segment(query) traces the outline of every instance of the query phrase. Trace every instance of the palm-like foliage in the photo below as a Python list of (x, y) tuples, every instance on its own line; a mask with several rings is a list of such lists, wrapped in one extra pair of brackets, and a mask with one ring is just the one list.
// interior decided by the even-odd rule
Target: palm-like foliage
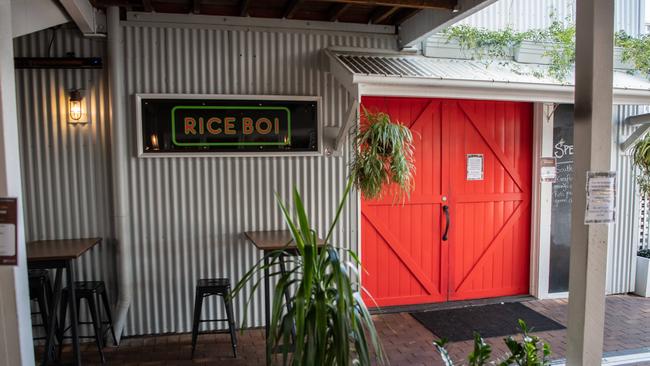
[(397, 189), (394, 193), (399, 198), (406, 198), (414, 187), (414, 150), (412, 133), (407, 126), (391, 121), (390, 116), (382, 112), (372, 113), (363, 108), (364, 119), (355, 138), (356, 155), (351, 165), (351, 170), (355, 179), (355, 185), (364, 196), (369, 199), (380, 198), (383, 192), (384, 185), (394, 184)]
[[(294, 189), (294, 213), (290, 211), (280, 197), (276, 197), (297, 248), (297, 256), (288, 256), (283, 250), (271, 253), (269, 267), (275, 266), (283, 256), (290, 258), (291, 266), (285, 273), (277, 272), (272, 274), (277, 280), (273, 302), (269, 336), (267, 340), (267, 353), (281, 351), (283, 365), (370, 365), (371, 359), (375, 359), (381, 364), (385, 364), (385, 357), (370, 315), (358, 294), (359, 287), (348, 272), (354, 265), (349, 266), (341, 260), (340, 250), (331, 244), (331, 237), (353, 183), (352, 177), (348, 182), (345, 192), (325, 239), (325, 245), (319, 248), (317, 232), (311, 225), (299, 193)], [(266, 269), (261, 260), (240, 280), (233, 291), (233, 296), (240, 292), (246, 284)], [(358, 264), (358, 258), (354, 252), (347, 251), (352, 259)], [(285, 291), (292, 293), (288, 303), (283, 295)], [(290, 345), (295, 334), (292, 351), (283, 345)], [(259, 278), (254, 284), (253, 289), (257, 288), (261, 282)], [(375, 349), (374, 358), (371, 354), (370, 344)], [(247, 306), (252, 298), (252, 294), (248, 297)]]
[(639, 170), (637, 177), (637, 181), (641, 193), (647, 197), (650, 193), (650, 134), (646, 134), (643, 139), (639, 140), (634, 146), (633, 153), (633, 163)]

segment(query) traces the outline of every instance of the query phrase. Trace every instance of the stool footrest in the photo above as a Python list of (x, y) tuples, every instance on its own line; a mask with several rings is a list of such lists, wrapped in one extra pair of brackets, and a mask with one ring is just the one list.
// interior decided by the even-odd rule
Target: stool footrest
[(206, 322), (226, 322), (230, 320), (226, 318), (227, 319), (207, 319), (198, 321), (201, 323)]

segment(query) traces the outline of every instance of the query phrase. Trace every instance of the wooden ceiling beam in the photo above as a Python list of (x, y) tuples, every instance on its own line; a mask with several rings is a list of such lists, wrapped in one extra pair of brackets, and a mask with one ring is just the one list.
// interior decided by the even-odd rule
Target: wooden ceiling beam
[(142, 5), (145, 12), (153, 12), (152, 0), (142, 0)]
[(283, 14), (283, 18), (289, 19), (293, 18), (302, 0), (290, 0)]
[(111, 6), (125, 7), (129, 7), (131, 5), (128, 0), (95, 0), (90, 2), (96, 7), (99, 8), (105, 8)]
[(375, 11), (373, 11), (370, 17), (370, 22), (373, 24), (378, 24), (384, 21), (391, 16), (397, 11), (401, 8), (397, 7), (391, 7), (387, 9), (382, 7), (378, 7)]
[(396, 26), (402, 23), (413, 16), (421, 10), (419, 9), (403, 9), (405, 10), (401, 12), (394, 18), (392, 24), (393, 22)]
[(240, 16), (245, 17), (243, 16), (248, 16), (249, 7), (250, 7), (252, 1), (250, 0), (241, 0), (240, 5)]
[(422, 9), (446, 9), (451, 10), (456, 6), (457, 2), (456, 0), (321, 0), (319, 1), (356, 5), (377, 6), (396, 7)]
[(329, 12), (329, 21), (337, 21), (342, 14), (349, 9), (352, 5), (353, 4), (338, 3), (337, 4), (333, 4)]

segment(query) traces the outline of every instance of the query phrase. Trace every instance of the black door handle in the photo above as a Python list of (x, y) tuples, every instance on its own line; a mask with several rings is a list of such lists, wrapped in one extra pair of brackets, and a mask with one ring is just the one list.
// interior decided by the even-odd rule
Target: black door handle
[(449, 207), (447, 205), (443, 205), (442, 209), (446, 219), (446, 224), (444, 233), (442, 237), (442, 241), (447, 241), (448, 237), (448, 234), (450, 223)]

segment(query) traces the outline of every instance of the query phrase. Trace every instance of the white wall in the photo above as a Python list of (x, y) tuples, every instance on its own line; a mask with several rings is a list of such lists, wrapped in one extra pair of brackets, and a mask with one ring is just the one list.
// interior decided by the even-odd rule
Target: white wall
[(11, 0), (11, 21), (13, 32), (13, 37), (17, 37), (54, 26), (68, 22), (70, 20), (66, 12), (62, 9), (60, 4), (55, 0)]

